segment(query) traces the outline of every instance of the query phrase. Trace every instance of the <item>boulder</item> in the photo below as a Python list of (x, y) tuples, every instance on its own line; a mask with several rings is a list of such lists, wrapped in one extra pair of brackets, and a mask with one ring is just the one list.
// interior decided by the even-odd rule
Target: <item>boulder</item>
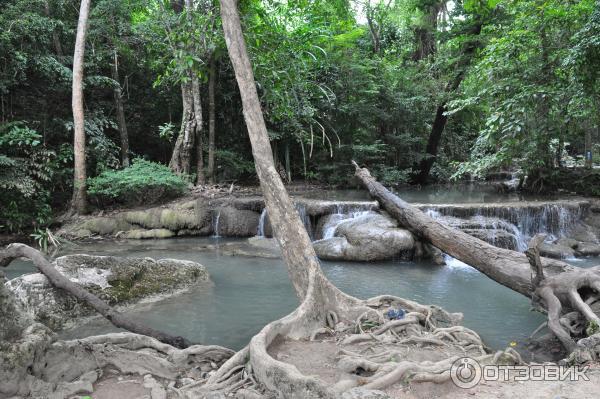
[(211, 211), (206, 208), (204, 201), (199, 200), (169, 207), (158, 207), (141, 210), (122, 212), (114, 215), (93, 217), (68, 225), (60, 231), (58, 235), (76, 238), (86, 238), (93, 235), (118, 236), (134, 239), (149, 238), (164, 238), (179, 235), (210, 235), (212, 231)]
[(600, 244), (593, 243), (587, 242), (582, 242), (577, 244), (575, 248), (576, 254), (579, 256), (600, 256)]
[(594, 232), (594, 228), (584, 223), (579, 223), (570, 230), (569, 237), (570, 238), (580, 242), (598, 243), (598, 238)]
[(55, 335), (44, 325), (35, 322), (12, 291), (5, 285), (6, 281), (4, 275), (0, 271), (0, 398), (11, 397), (16, 395), (23, 396), (29, 393), (27, 386), (27, 372), (33, 367), (35, 362), (45, 351), (55, 339)]
[(413, 236), (408, 230), (398, 228), (396, 222), (387, 216), (373, 212), (369, 212), (358, 217), (342, 220), (335, 230), (335, 237), (315, 241), (313, 245), (318, 256), (323, 259), (332, 260), (363, 261), (371, 261), (389, 259), (400, 257), (411, 258), (415, 243)]
[(76, 231), (76, 234), (82, 234), (82, 229), (85, 233), (86, 230), (93, 234), (104, 235), (113, 235), (120, 231), (126, 231), (132, 228), (132, 225), (125, 220), (120, 218), (104, 217), (93, 217), (95, 218), (88, 219), (81, 223)]
[(255, 236), (257, 232), (260, 217), (260, 213), (250, 210), (241, 210), (231, 206), (227, 206), (214, 211), (213, 217), (214, 234), (229, 237), (248, 237)]
[(194, 209), (170, 208), (153, 208), (146, 210), (125, 212), (123, 215), (124, 220), (134, 225), (140, 226), (149, 229), (167, 229), (172, 231), (187, 230), (199, 230), (204, 231), (206, 235), (210, 234), (212, 225), (210, 211), (204, 207), (199, 202), (195, 202)]
[(517, 237), (513, 234), (501, 229), (463, 229), (462, 231), (466, 233), (482, 240), (490, 244), (500, 248), (515, 250), (518, 248), (518, 242)]
[[(209, 281), (209, 276), (203, 265), (189, 261), (166, 259), (156, 260), (149, 258), (122, 258), (107, 256), (70, 255), (57, 258), (53, 264), (61, 273), (78, 283), (111, 305), (132, 305), (145, 298), (181, 292), (192, 286)], [(21, 276), (7, 282), (6, 286), (12, 291), (33, 319), (55, 330), (74, 324), (78, 318), (95, 314), (94, 310), (64, 292), (53, 287), (44, 275), (36, 273)]]
[(575, 255), (575, 251), (570, 247), (566, 245), (557, 243), (550, 243), (544, 242), (538, 246), (541, 256), (558, 259), (562, 259), (573, 258)]

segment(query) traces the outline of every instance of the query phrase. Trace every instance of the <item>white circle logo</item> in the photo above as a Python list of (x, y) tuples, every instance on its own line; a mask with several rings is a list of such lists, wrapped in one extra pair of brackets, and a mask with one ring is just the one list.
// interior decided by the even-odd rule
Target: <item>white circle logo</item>
[(451, 378), (454, 384), (461, 388), (468, 389), (477, 385), (480, 381), (482, 377), (482, 369), (480, 364), (472, 358), (464, 357), (456, 360), (452, 365), (450, 372)]

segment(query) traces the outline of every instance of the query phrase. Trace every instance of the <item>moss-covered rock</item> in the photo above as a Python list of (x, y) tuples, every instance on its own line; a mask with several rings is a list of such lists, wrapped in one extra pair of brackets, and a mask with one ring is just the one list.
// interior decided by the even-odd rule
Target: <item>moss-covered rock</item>
[[(145, 298), (179, 292), (195, 285), (208, 282), (210, 277), (203, 266), (195, 262), (169, 259), (154, 260), (150, 258), (122, 258), (105, 256), (69, 255), (57, 259), (54, 264), (60, 272), (82, 285), (91, 292), (112, 305), (129, 305), (134, 304)], [(58, 329), (75, 323), (79, 317), (95, 314), (93, 310), (66, 293), (55, 289), (42, 274), (36, 273), (19, 277), (8, 282), (7, 287), (13, 292), (29, 315), (52, 329)]]
[(89, 231), (94, 234), (105, 235), (112, 235), (120, 231), (126, 231), (132, 228), (131, 224), (124, 220), (120, 218), (104, 217), (95, 217), (87, 220), (80, 224), (78, 230), (85, 230)]

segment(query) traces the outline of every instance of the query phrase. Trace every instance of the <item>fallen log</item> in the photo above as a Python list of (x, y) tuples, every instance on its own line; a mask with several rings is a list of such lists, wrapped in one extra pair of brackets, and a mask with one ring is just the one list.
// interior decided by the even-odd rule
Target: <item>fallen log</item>
[[(527, 254), (496, 247), (481, 240), (437, 221), (392, 193), (373, 178), (367, 169), (361, 168), (353, 161), (356, 170), (355, 175), (384, 210), (415, 235), (449, 255), (471, 266), (497, 282), (532, 299), (536, 308), (548, 314), (548, 327), (570, 354), (579, 348), (576, 342), (587, 335), (592, 335), (598, 332), (600, 305), (600, 266), (585, 269), (577, 268), (559, 260), (540, 257), (535, 251), (540, 237), (535, 237)], [(586, 361), (594, 357), (592, 351), (588, 351), (590, 356), (582, 355)]]
[(117, 311), (99, 298), (86, 290), (80, 285), (70, 280), (55, 269), (42, 253), (35, 249), (24, 244), (15, 243), (10, 245), (0, 252), (0, 267), (6, 267), (15, 259), (23, 257), (31, 260), (40, 272), (45, 275), (53, 286), (66, 292), (83, 302), (87, 304), (103, 316), (115, 326), (137, 334), (148, 336), (156, 339), (159, 341), (181, 349), (189, 347), (191, 344), (188, 340), (180, 336), (174, 336), (144, 325)]

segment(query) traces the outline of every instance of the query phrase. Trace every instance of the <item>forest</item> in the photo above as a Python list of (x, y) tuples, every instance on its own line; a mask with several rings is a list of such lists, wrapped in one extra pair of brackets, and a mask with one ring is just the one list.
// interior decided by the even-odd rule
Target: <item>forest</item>
[[(579, 398), (595, 398), (600, 378), (600, 39), (600, 0), (3, 0), (0, 12), (0, 398), (237, 398), (241, 399), (304, 398), (348, 399), (495, 397), (544, 398), (572, 394)], [(492, 368), (565, 370), (588, 380), (514, 377), (488, 379)]]
[[(530, 176), (531, 190), (565, 188), (597, 195), (597, 176), (575, 185), (562, 169), (592, 165), (600, 135), (599, 40), (600, 19), (596, 1), (472, 1), (394, 0), (377, 2), (345, 1), (242, 1), (240, 5), (247, 42), (275, 161), (286, 181), (301, 181), (339, 187), (351, 186), (349, 159), (369, 166), (382, 183), (395, 186), (484, 178), (491, 172), (507, 170)], [(196, 3), (112, 1), (95, 1), (90, 8), (82, 74), (85, 142), (85, 175), (78, 184), (88, 186), (90, 207), (136, 201), (126, 195), (135, 192), (147, 177), (163, 178), (169, 195), (185, 190), (188, 185), (216, 183), (249, 185), (257, 182), (236, 82), (226, 51), (216, 2), (200, 1)], [(8, 233), (47, 227), (55, 216), (69, 207), (74, 185), (74, 124), (71, 106), (75, 38), (79, 8), (74, 2), (49, 0), (31, 2), (7, 1), (1, 14), (0, 121), (2, 229)], [(174, 178), (161, 165), (167, 165), (180, 179)]]

